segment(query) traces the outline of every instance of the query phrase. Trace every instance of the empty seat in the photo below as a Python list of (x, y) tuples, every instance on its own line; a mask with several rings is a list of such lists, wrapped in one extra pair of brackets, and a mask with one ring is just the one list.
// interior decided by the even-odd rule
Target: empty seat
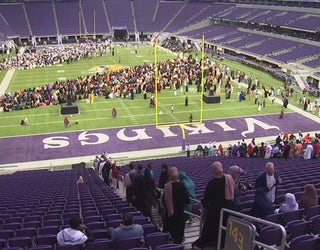
[(135, 238), (130, 238), (114, 241), (113, 244), (115, 250), (128, 250), (132, 248), (139, 247), (140, 247), (141, 242), (141, 238), (139, 237), (133, 237)]
[(10, 238), (14, 236), (14, 230), (5, 229), (1, 229), (3, 230), (0, 230), (0, 238), (8, 240), (6, 239)]
[(149, 223), (145, 224), (142, 224), (143, 230), (144, 232), (144, 236), (149, 234), (152, 233), (159, 231), (159, 229), (157, 225)]
[(59, 226), (42, 226), (44, 227), (39, 227), (38, 229), (38, 233), (39, 235), (52, 234), (57, 234), (59, 231)]
[(24, 248), (33, 246), (32, 245), (32, 238), (27, 236), (22, 236), (20, 237), (13, 237), (8, 239), (8, 246), (11, 247), (19, 247)]
[(276, 227), (271, 226), (267, 226), (262, 228), (259, 234), (259, 237), (258, 237), (261, 242), (267, 245), (280, 245), (282, 240), (282, 233), (281, 229)]
[(108, 238), (106, 237), (110, 234), (109, 233), (107, 229), (93, 229), (95, 230), (90, 230), (91, 233), (94, 237), (94, 239), (98, 239), (102, 238), (103, 239)]
[(54, 250), (54, 247), (49, 245), (38, 245), (36, 246), (34, 246), (27, 249), (29, 250)]
[(298, 236), (303, 235), (308, 233), (309, 227), (311, 223), (311, 221), (297, 220), (293, 220), (295, 221), (288, 222), (286, 225), (286, 229), (288, 236), (288, 240), (290, 240)]
[(303, 250), (301, 249), (310, 250), (318, 250), (320, 246), (319, 244), (320, 238), (315, 237), (311, 235), (300, 235), (302, 236), (295, 237), (290, 243), (290, 250)]
[(168, 244), (161, 245), (156, 247), (155, 250), (183, 250), (184, 248), (183, 246), (179, 244), (170, 243)]
[(144, 237), (144, 238), (146, 246), (152, 248), (150, 249), (155, 249), (156, 246), (167, 244), (169, 239), (169, 234), (162, 232), (156, 232), (148, 234)]
[(56, 234), (46, 234), (44, 235), (39, 235), (35, 238), (34, 242), (35, 240), (36, 245), (49, 245), (54, 246), (57, 242), (57, 238)]
[(24, 228), (20, 229), (17, 229), (15, 232), (16, 236), (25, 236), (34, 237), (36, 234), (36, 228)]
[(112, 241), (108, 239), (96, 239), (92, 242), (88, 242), (87, 245), (87, 250), (107, 250), (111, 249), (111, 247)]
[(56, 250), (80, 250), (82, 249), (82, 245), (68, 245), (64, 246), (57, 246)]

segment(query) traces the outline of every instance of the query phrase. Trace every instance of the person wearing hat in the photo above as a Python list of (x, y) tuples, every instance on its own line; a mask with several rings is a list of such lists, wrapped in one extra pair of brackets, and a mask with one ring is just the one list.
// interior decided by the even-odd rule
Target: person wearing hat
[(74, 245), (80, 245), (92, 240), (93, 240), (93, 236), (92, 235), (85, 224), (83, 224), (81, 218), (76, 216), (69, 219), (69, 227), (66, 228), (60, 231), (57, 235), (57, 241), (59, 246)]

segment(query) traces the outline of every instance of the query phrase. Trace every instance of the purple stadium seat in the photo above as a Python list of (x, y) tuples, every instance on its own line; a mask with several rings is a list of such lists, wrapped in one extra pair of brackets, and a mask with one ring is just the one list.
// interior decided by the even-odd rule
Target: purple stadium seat
[(108, 239), (96, 239), (92, 242), (88, 242), (87, 245), (87, 250), (107, 250), (111, 249), (112, 241)]
[(133, 216), (133, 223), (136, 224), (142, 224), (140, 225), (144, 224), (149, 223), (149, 222), (148, 218), (142, 215), (137, 215), (139, 216)]
[(146, 246), (151, 248), (152, 249), (156, 249), (154, 248), (160, 245), (167, 244), (170, 242), (168, 242), (169, 238), (169, 234), (168, 233), (160, 232), (153, 232), (155, 233), (151, 233), (145, 236), (144, 238)]
[(38, 245), (36, 246), (34, 246), (27, 249), (29, 250), (54, 250), (54, 247), (49, 245)]
[(259, 234), (259, 240), (263, 243), (267, 245), (279, 245), (281, 244), (282, 236), (282, 232), (280, 228), (278, 228), (271, 226), (267, 226), (262, 228)]
[(106, 229), (105, 223), (102, 221), (97, 221), (95, 222), (91, 222), (86, 224), (86, 225), (90, 230), (99, 229)]
[(312, 223), (313, 229), (313, 233), (316, 234), (320, 234), (320, 215), (315, 215), (317, 216), (313, 216), (309, 221), (313, 222)]
[(64, 246), (57, 246), (56, 250), (80, 250), (82, 249), (82, 245), (68, 245)]
[(147, 234), (153, 233), (159, 231), (159, 229), (157, 225), (148, 223), (146, 224), (142, 224), (142, 225), (144, 232), (144, 236), (149, 235)]
[(93, 229), (95, 230), (90, 230), (91, 234), (93, 235), (95, 239), (103, 239), (107, 238), (107, 237), (109, 234), (107, 229)]
[(6, 239), (10, 238), (14, 236), (14, 230), (5, 229), (1, 229), (3, 230), (0, 230), (0, 238), (5, 239)]
[(41, 235), (50, 234), (54, 234), (56, 235), (59, 231), (59, 227), (57, 226), (42, 226), (44, 227), (39, 227), (38, 230), (38, 234)]
[(320, 239), (311, 235), (301, 235), (299, 236), (294, 238), (290, 243), (290, 250), (303, 250), (301, 249), (310, 250), (318, 250), (320, 245), (319, 246)]
[(17, 237), (22, 236), (34, 237), (36, 234), (36, 228), (23, 228), (21, 229), (17, 229), (15, 232), (15, 233)]
[(24, 236), (20, 236), (22, 237), (13, 237), (8, 239), (8, 246), (13, 247), (19, 247), (24, 248), (32, 246), (32, 238), (30, 237)]
[(293, 220), (295, 221), (291, 221), (286, 224), (286, 230), (288, 235), (288, 239), (291, 240), (296, 237), (302, 235), (307, 234), (309, 229), (309, 227), (311, 223), (311, 221), (297, 220)]
[(306, 218), (304, 219), (308, 220), (315, 216), (320, 214), (320, 205), (315, 205), (317, 206), (313, 206), (306, 209)]
[(23, 225), (19, 222), (14, 222), (12, 223), (3, 224), (2, 226), (2, 229), (11, 230), (15, 231), (16, 229), (20, 229), (22, 226)]
[(111, 227), (115, 228), (119, 226), (122, 222), (122, 219), (116, 219), (114, 220), (108, 221), (106, 224), (107, 228)]
[(103, 217), (106, 222), (117, 219), (122, 219), (122, 215), (118, 213), (115, 213), (111, 214), (104, 214)]
[(46, 234), (42, 235), (38, 235), (34, 240), (37, 246), (38, 245), (49, 245), (53, 246), (57, 243), (57, 239), (56, 234)]
[(114, 241), (113, 244), (115, 250), (129, 250), (131, 248), (139, 247), (141, 243), (141, 239), (140, 237), (136, 237), (134, 238), (130, 238)]
[(183, 246), (179, 244), (170, 243), (168, 244), (161, 245), (156, 247), (155, 250), (183, 250), (184, 248)]

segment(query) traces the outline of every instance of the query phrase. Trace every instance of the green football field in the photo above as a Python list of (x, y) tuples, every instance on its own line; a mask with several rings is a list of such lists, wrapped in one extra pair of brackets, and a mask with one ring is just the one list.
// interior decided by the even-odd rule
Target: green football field
[[(154, 63), (154, 50), (152, 46), (139, 46), (139, 53), (135, 55), (133, 46), (123, 47), (116, 47), (114, 56), (107, 54), (102, 57), (85, 58), (70, 64), (60, 64), (52, 66), (27, 70), (16, 70), (7, 92), (11, 92), (20, 89), (38, 87), (56, 81), (71, 79), (81, 75), (92, 75), (103, 66), (111, 70), (120, 67), (127, 67), (144, 63)], [(85, 130), (98, 128), (119, 127), (147, 124), (156, 124), (156, 109), (149, 107), (150, 93), (145, 100), (142, 94), (136, 94), (134, 101), (129, 98), (106, 99), (102, 97), (96, 97), (94, 103), (87, 103), (84, 99), (78, 102), (80, 114), (69, 117), (73, 125), (67, 130)], [(63, 118), (60, 114), (60, 106), (59, 105), (1, 113), (0, 137), (19, 135), (47, 133), (66, 131), (63, 125)], [(163, 113), (157, 117), (160, 124), (175, 123), (187, 123), (191, 112), (194, 122), (199, 121), (201, 117), (201, 93), (195, 92), (195, 86), (190, 86), (189, 91), (185, 93), (177, 92), (177, 96), (173, 95), (173, 90), (167, 89), (161, 91), (158, 95), (158, 112)], [(242, 102), (238, 102), (238, 85), (233, 83), (234, 91), (230, 99), (226, 101), (223, 90), (221, 96), (222, 104), (203, 104), (203, 119), (256, 115), (260, 115), (280, 112), (281, 106), (275, 103), (271, 104), (271, 100), (266, 100), (266, 107), (259, 113), (255, 101), (248, 99)], [(273, 86), (277, 87), (282, 86), (282, 82), (265, 73), (230, 60), (225, 60), (222, 62), (230, 67), (252, 75), (253, 79), (257, 76), (261, 83), (267, 87)], [(176, 57), (177, 56), (160, 48), (157, 54), (158, 61)], [(20, 121), (26, 117), (30, 120), (30, 126), (21, 126)], [(112, 118), (111, 111), (113, 107), (117, 108), (118, 114), (116, 119)], [(292, 97), (289, 102), (298, 105), (297, 100)], [(188, 106), (185, 106), (185, 99), (188, 95)], [(174, 112), (169, 111), (174, 104)], [(3, 77), (3, 71), (0, 76)]]

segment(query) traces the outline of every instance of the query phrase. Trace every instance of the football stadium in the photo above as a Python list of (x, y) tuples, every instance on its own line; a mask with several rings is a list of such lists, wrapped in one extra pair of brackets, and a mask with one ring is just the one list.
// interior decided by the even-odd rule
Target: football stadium
[(197, 249), (254, 250), (263, 249), (320, 250), (320, 204), (318, 200), (320, 192), (320, 2), (315, 0), (225, 1), (203, 0), (0, 0), (0, 198), (0, 249), (71, 249), (105, 250), (154, 249), (159, 250)]

